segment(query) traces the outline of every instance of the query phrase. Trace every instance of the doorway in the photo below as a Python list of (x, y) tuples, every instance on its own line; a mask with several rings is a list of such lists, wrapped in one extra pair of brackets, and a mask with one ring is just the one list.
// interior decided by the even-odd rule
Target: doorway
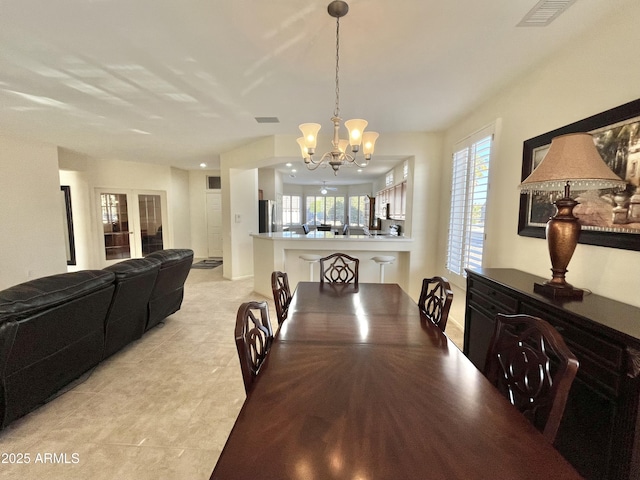
[(166, 242), (163, 232), (163, 224), (166, 225), (166, 193), (162, 191), (143, 191), (112, 189), (97, 189), (97, 202), (99, 206), (100, 232), (103, 252), (102, 258), (105, 263), (109, 265), (128, 258), (139, 258), (164, 248)]

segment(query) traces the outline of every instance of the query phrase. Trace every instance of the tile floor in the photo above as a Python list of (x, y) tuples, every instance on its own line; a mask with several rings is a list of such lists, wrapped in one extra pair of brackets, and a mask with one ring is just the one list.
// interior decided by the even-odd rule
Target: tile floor
[[(94, 480), (188, 480), (208, 479), (245, 397), (233, 336), (236, 309), (244, 301), (265, 298), (252, 292), (253, 280), (228, 281), (222, 278), (222, 267), (209, 270), (191, 270), (185, 289), (185, 298), (181, 310), (167, 319), (165, 324), (147, 333), (141, 340), (130, 345), (99, 365), (83, 382), (30, 414), (10, 424), (0, 435), (0, 478), (27, 480), (35, 479)], [(462, 329), (451, 318), (446, 330), (453, 341), (462, 346)], [(275, 315), (272, 299), (268, 299), (275, 324)]]

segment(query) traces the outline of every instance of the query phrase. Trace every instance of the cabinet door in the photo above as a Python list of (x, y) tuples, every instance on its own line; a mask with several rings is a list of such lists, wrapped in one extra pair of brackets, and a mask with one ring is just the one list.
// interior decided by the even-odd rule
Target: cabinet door
[(554, 446), (576, 469), (583, 476), (588, 479), (624, 478), (625, 474), (620, 475), (612, 473), (621, 466), (618, 458), (621, 452), (616, 452), (614, 428), (617, 408), (615, 401), (602, 395), (580, 378), (576, 378), (571, 389)]
[(480, 371), (484, 371), (486, 357), (490, 342), (493, 335), (495, 323), (495, 319), (486, 315), (473, 304), (468, 304), (465, 319), (465, 330), (464, 353)]

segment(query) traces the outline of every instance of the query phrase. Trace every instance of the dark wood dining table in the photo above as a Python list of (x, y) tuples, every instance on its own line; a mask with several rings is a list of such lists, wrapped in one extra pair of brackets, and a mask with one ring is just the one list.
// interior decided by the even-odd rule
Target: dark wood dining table
[(337, 285), (303, 282), (296, 288), (287, 318), (280, 328), (258, 379), (244, 404), (210, 479), (367, 479), (566, 479), (581, 478), (574, 469), (543, 437), (484, 377), (440, 329), (421, 318), (417, 304), (396, 284)]

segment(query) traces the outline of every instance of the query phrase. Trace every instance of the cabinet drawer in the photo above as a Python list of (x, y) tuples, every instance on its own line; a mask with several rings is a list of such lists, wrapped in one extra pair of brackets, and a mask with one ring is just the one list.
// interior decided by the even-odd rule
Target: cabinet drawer
[(619, 396), (622, 372), (620, 371), (623, 355), (622, 349), (612, 344), (595, 337), (586, 332), (582, 331), (558, 318), (529, 305), (522, 304), (522, 313), (539, 317), (547, 321), (561, 334), (567, 345), (578, 359), (579, 363), (578, 377), (589, 376), (592, 380), (587, 383), (594, 385), (598, 384), (610, 395)]
[(472, 299), (493, 313), (516, 313), (518, 306), (518, 300), (498, 290), (490, 285), (478, 281), (470, 280), (470, 295)]
[(570, 341), (575, 344), (579, 345), (581, 349), (588, 352), (591, 356), (609, 364), (614, 370), (619, 371), (622, 369), (624, 358), (624, 348), (620, 346), (593, 335), (568, 323), (562, 319), (525, 303), (523, 303), (521, 309), (522, 313), (528, 314), (539, 317), (547, 321), (556, 328), (566, 341)]

